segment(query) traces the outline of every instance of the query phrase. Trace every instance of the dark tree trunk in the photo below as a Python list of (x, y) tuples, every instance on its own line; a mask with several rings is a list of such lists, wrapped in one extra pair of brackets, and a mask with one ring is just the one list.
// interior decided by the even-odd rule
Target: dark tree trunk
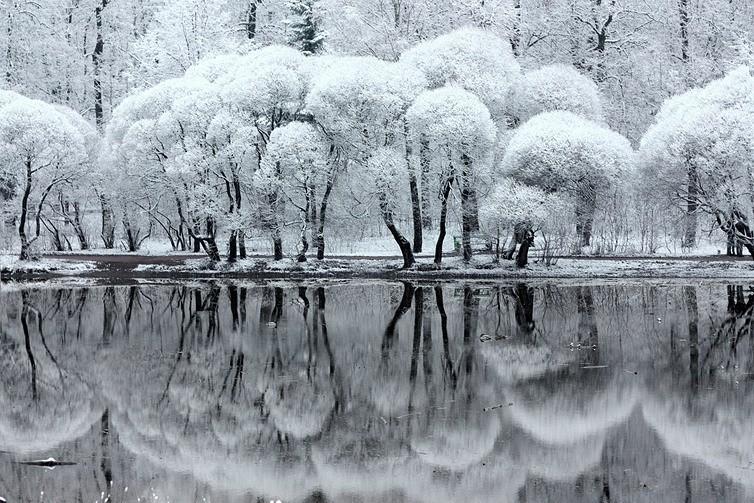
[(31, 258), (30, 249), (30, 245), (26, 231), (26, 226), (28, 211), (28, 203), (32, 188), (32, 168), (31, 161), (27, 159), (26, 166), (26, 178), (24, 190), (21, 203), (21, 212), (19, 220), (18, 231), (21, 244), (20, 260), (28, 260)]
[(691, 248), (695, 246), (696, 242), (697, 224), (698, 196), (697, 171), (695, 166), (689, 164), (688, 175), (687, 200), (687, 205), (685, 219), (685, 232), (683, 242), (684, 248)]
[(245, 243), (245, 234), (243, 231), (239, 231), (238, 234), (238, 240), (239, 258), (242, 259), (246, 259), (247, 257), (247, 253)]
[(109, 0), (101, 0), (95, 8), (95, 46), (92, 53), (94, 100), (95, 123), (100, 131), (104, 125), (103, 97), (101, 77), (101, 60), (104, 50), (104, 44), (102, 20), (102, 12), (107, 6)]
[(397, 244), (401, 252), (403, 259), (403, 268), (407, 269), (411, 267), (415, 264), (415, 259), (412, 250), (411, 245), (401, 233), (394, 224), (392, 211), (387, 202), (386, 197), (383, 193), (380, 197), (380, 206), (383, 219), (390, 232)]
[(229, 237), (228, 250), (228, 256), (227, 260), (229, 263), (233, 263), (237, 261), (238, 257), (238, 247), (237, 230), (232, 230)]
[(282, 240), (279, 228), (273, 230), (273, 238), (272, 236), (273, 244), (273, 254), (274, 260), (278, 261), (283, 259), (283, 249)]
[(245, 26), (246, 36), (248, 40), (252, 40), (256, 37), (257, 23), (257, 7), (258, 0), (250, 0), (246, 14)]
[(325, 244), (324, 231), (327, 207), (334, 183), (334, 175), (329, 177), (327, 183), (320, 207), (317, 225), (317, 234), (316, 238), (317, 252), (317, 260), (324, 260), (325, 248)]
[(516, 258), (516, 264), (518, 268), (525, 268), (528, 264), (528, 255), (531, 244), (531, 242), (529, 239), (525, 239), (521, 244)]
[(77, 202), (73, 202), (73, 219), (72, 223), (73, 227), (73, 230), (76, 234), (76, 238), (79, 242), (79, 247), (83, 250), (89, 250), (89, 242), (86, 238), (86, 234), (82, 225), (81, 224), (81, 208)]
[(441, 196), (441, 206), (439, 226), (439, 232), (435, 248), (434, 263), (438, 266), (440, 266), (442, 261), (444, 240), (446, 235), (447, 216), (448, 208), (448, 201), (452, 186), (453, 178), (446, 179)]
[(594, 193), (590, 193), (582, 198), (577, 204), (576, 211), (576, 226), (577, 234), (579, 237), (579, 245), (581, 248), (586, 247), (591, 245), (591, 241), (594, 215), (596, 211), (596, 201)]
[(409, 131), (408, 122), (404, 120), (405, 146), (405, 151), (406, 165), (408, 170), (410, 195), (412, 210), (413, 234), (413, 252), (418, 253), (422, 251), (423, 245), (423, 226), (421, 208), (421, 204), (418, 187), (416, 173), (413, 164), (413, 149)]

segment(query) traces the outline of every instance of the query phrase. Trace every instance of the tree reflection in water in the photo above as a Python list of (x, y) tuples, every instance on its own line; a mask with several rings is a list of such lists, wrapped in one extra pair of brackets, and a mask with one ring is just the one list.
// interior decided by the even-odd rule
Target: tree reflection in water
[[(175, 501), (228, 500), (338, 501), (345, 499), (372, 501), (747, 501), (754, 496), (754, 446), (752, 376), (754, 372), (754, 291), (748, 285), (702, 284), (564, 284), (260, 283), (211, 281), (190, 283), (65, 288), (15, 284), (0, 286), (0, 495), (11, 501), (40, 500), (40, 490), (53, 501), (129, 501), (144, 497)], [(78, 463), (49, 471), (16, 463), (49, 457)]]

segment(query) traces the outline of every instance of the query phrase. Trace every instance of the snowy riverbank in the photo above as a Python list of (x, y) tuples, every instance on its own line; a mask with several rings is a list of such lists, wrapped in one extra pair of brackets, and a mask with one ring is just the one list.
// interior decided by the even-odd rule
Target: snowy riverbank
[(266, 258), (254, 258), (230, 264), (224, 262), (213, 264), (204, 258), (151, 257), (147, 260), (136, 256), (92, 256), (86, 258), (48, 257), (38, 261), (24, 263), (11, 256), (0, 256), (0, 275), (5, 279), (18, 279), (63, 276), (78, 276), (90, 278), (201, 278), (224, 277), (279, 278), (368, 278), (413, 279), (464, 279), (592, 278), (597, 279), (640, 278), (707, 278), (754, 279), (754, 261), (729, 259), (721, 257), (607, 258), (564, 258), (549, 266), (534, 261), (526, 269), (517, 269), (512, 261), (504, 261), (495, 265), (489, 256), (477, 256), (467, 265), (458, 257), (446, 257), (442, 269), (436, 269), (429, 259), (421, 259), (415, 267), (407, 270), (399, 269), (400, 260), (356, 257), (326, 259), (322, 261), (312, 260), (301, 264), (289, 258), (276, 262)]

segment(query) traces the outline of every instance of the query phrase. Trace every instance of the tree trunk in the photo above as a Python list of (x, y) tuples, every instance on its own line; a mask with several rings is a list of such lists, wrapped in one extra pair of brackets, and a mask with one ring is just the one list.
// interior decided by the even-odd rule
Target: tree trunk
[(413, 232), (413, 252), (418, 253), (422, 251), (423, 245), (423, 225), (421, 211), (421, 204), (416, 175), (412, 160), (413, 149), (409, 131), (408, 122), (404, 120), (405, 152), (406, 164), (409, 176), (409, 181), (410, 195), (412, 210)]
[(78, 202), (73, 202), (74, 213), (74, 217), (72, 221), (72, 225), (75, 233), (79, 242), (80, 250), (89, 250), (89, 245), (83, 227), (81, 223), (81, 219), (80, 206)]
[(334, 176), (330, 176), (328, 180), (320, 207), (318, 219), (318, 224), (316, 240), (317, 242), (317, 260), (324, 260), (325, 247), (324, 230), (327, 207), (334, 183)]
[(28, 203), (32, 187), (32, 171), (31, 160), (26, 160), (26, 181), (21, 203), (21, 212), (19, 220), (18, 231), (21, 244), (21, 249), (19, 257), (20, 260), (28, 260), (31, 258), (30, 249), (30, 245), (26, 231), (26, 224), (28, 212)]
[(401, 252), (403, 259), (403, 269), (407, 269), (411, 267), (415, 264), (415, 259), (412, 250), (411, 245), (401, 233), (394, 224), (392, 211), (390, 208), (385, 195), (381, 193), (380, 198), (380, 207), (383, 219), (390, 232), (397, 244)]
[(238, 238), (239, 258), (243, 260), (247, 258), (247, 253), (245, 243), (245, 234), (243, 231), (239, 231), (238, 234)]
[(274, 260), (278, 261), (283, 259), (283, 250), (282, 239), (280, 231), (279, 226), (276, 225), (272, 230), (273, 252)]
[(518, 253), (516, 257), (516, 266), (519, 268), (525, 268), (528, 264), (528, 256), (529, 250), (533, 242), (533, 231), (529, 228), (528, 228), (521, 242)]
[(92, 55), (93, 77), (95, 121), (98, 129), (101, 131), (104, 123), (103, 98), (101, 76), (101, 60), (104, 50), (104, 40), (102, 30), (102, 12), (107, 6), (109, 0), (102, 0), (95, 8), (95, 36), (96, 40)]
[(448, 206), (448, 201), (452, 186), (453, 178), (451, 177), (446, 180), (441, 197), (441, 208), (439, 226), (439, 232), (435, 248), (434, 262), (438, 267), (441, 265), (443, 253), (443, 245), (446, 234), (446, 230)]
[(468, 263), (472, 258), (471, 235), (473, 229), (472, 202), (471, 171), (471, 160), (465, 153), (462, 158), (463, 171), (461, 175), (461, 196), (462, 218), (462, 240), (463, 260)]
[(697, 171), (695, 166), (689, 165), (688, 174), (687, 199), (687, 208), (685, 218), (685, 232), (683, 242), (683, 248), (693, 248), (696, 243), (698, 199)]
[(582, 198), (577, 204), (576, 211), (576, 218), (577, 222), (576, 226), (577, 234), (579, 237), (579, 244), (580, 248), (591, 246), (591, 241), (594, 215), (596, 211), (596, 200), (594, 194), (590, 193)]
[(429, 175), (431, 167), (430, 144), (425, 135), (422, 135), (420, 141), (420, 150), (421, 188), (421, 207), (422, 227), (426, 230), (432, 229), (431, 206), (430, 186), (431, 184)]
[(110, 202), (104, 194), (99, 195), (101, 210), (101, 236), (105, 249), (113, 249), (115, 246), (115, 217)]
[(246, 35), (248, 40), (252, 40), (256, 37), (257, 23), (257, 0), (250, 0), (249, 3), (246, 15), (245, 27)]
[(228, 250), (228, 256), (227, 260), (229, 263), (233, 263), (237, 261), (238, 257), (238, 249), (237, 242), (238, 244), (237, 234), (237, 230), (232, 230), (229, 237)]

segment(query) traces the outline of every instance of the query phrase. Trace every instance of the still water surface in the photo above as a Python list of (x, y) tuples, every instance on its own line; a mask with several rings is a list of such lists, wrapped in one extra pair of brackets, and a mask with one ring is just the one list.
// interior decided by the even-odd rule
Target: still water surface
[[(754, 292), (748, 285), (656, 283), (615, 284), (533, 283), (283, 283), (199, 282), (179, 284), (72, 287), (0, 284), (0, 495), (10, 502), (243, 501), (374, 502), (729, 502), (750, 501), (754, 496), (754, 335), (751, 330)], [(71, 464), (52, 468), (25, 463), (50, 458)]]

